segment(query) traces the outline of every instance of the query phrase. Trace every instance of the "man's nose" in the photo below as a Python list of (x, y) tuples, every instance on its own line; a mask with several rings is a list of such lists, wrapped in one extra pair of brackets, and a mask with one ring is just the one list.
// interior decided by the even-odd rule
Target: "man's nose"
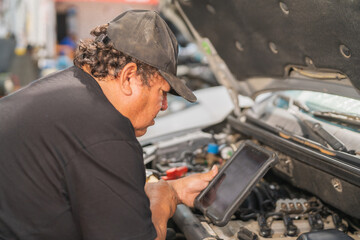
[(167, 97), (167, 93), (165, 92), (164, 91), (163, 97), (161, 109), (161, 111), (165, 111), (168, 107)]

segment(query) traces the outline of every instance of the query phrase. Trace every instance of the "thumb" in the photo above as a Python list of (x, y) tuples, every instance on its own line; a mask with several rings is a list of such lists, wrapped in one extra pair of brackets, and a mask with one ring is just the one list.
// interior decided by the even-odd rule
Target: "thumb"
[(213, 165), (212, 169), (206, 173), (205, 173), (202, 175), (202, 179), (206, 181), (211, 181), (216, 175), (218, 173), (218, 169), (217, 165)]

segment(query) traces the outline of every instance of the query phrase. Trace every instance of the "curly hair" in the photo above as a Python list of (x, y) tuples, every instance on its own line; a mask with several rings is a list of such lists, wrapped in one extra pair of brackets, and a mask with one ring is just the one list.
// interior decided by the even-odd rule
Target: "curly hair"
[[(126, 64), (132, 62), (137, 64), (137, 74), (141, 77), (143, 84), (149, 86), (149, 77), (153, 76), (159, 73), (157, 69), (115, 49), (111, 41), (106, 42), (98, 41), (91, 39), (80, 41), (80, 42), (75, 52), (74, 57), (74, 65), (80, 68), (85, 65), (89, 66), (93, 76), (98, 78), (101, 80), (108, 76), (116, 77), (121, 71)], [(106, 35), (108, 24), (107, 24), (96, 27), (89, 33), (93, 36), (97, 37), (102, 34)]]

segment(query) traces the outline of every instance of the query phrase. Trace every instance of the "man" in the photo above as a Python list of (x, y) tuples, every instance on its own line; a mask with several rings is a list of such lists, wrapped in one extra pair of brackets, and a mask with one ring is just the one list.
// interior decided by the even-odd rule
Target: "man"
[(145, 172), (142, 155), (142, 150), (136, 138), (145, 134), (148, 127), (154, 124), (154, 119), (159, 111), (167, 108), (166, 96), (169, 91), (179, 95), (190, 101), (196, 101), (196, 97), (176, 76), (177, 43), (172, 33), (157, 13), (149, 11), (129, 11), (120, 15), (108, 24), (97, 28), (91, 32), (97, 39), (80, 42), (74, 61), (75, 66), (39, 80), (0, 101), (0, 239), (49, 239), (53, 240), (90, 239), (165, 239), (167, 221), (174, 213), (177, 204), (182, 203), (192, 206), (194, 199), (199, 193), (217, 173), (217, 168), (207, 173), (194, 175), (170, 182), (161, 181), (145, 185)]

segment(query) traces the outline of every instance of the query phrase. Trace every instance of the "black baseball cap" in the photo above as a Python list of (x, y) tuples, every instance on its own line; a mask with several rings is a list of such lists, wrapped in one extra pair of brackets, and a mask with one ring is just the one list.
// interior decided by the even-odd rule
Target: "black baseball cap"
[(170, 93), (181, 96), (182, 97), (190, 102), (194, 102), (198, 99), (192, 92), (180, 79), (176, 77), (178, 49), (178, 43), (173, 33), (165, 22), (157, 12), (148, 10), (132, 10), (122, 13), (110, 22), (107, 31), (107, 36), (117, 50), (135, 58), (157, 69), (163, 78), (168, 82), (171, 87)]

